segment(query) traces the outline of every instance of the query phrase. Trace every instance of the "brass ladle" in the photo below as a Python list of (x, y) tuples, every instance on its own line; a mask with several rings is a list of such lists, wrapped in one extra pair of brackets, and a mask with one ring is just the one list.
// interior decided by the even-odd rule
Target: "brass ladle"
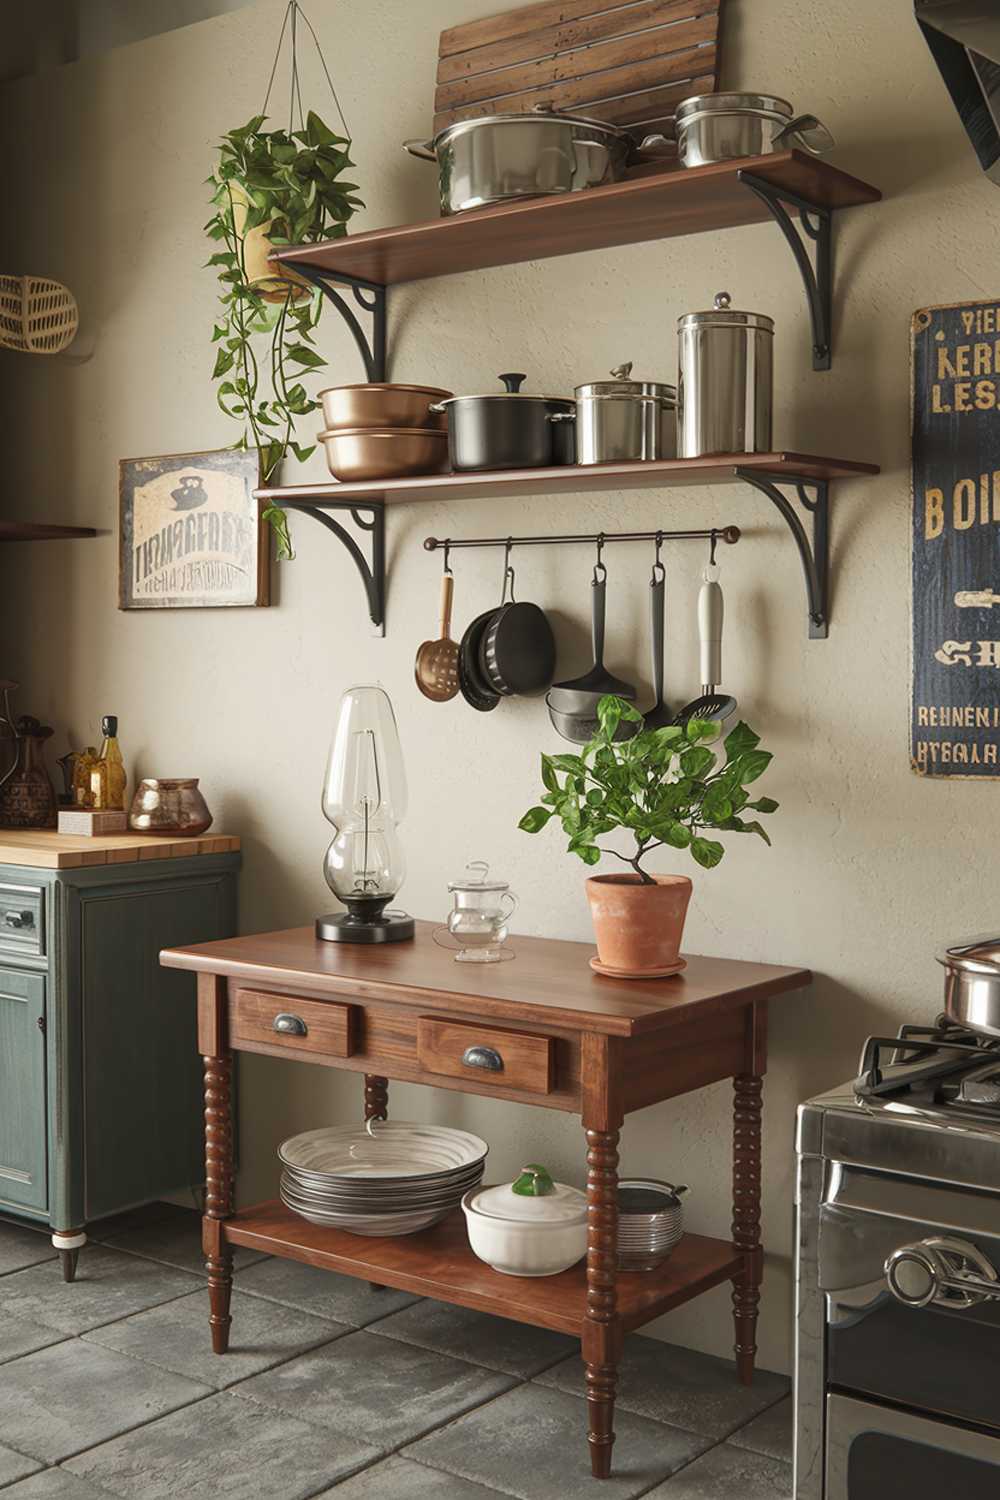
[(418, 649), (415, 662), (415, 680), (420, 691), (429, 699), (436, 702), (445, 702), (455, 697), (459, 689), (459, 643), (451, 638), (450, 633), (454, 580), (454, 576), (446, 564), (442, 577), (440, 608), (440, 639), (424, 641)]

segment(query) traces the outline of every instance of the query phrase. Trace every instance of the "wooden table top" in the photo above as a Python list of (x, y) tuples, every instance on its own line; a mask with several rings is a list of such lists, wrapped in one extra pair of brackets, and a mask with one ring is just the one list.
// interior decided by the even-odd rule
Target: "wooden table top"
[(456, 963), (452, 953), (433, 942), (434, 923), (418, 922), (415, 940), (377, 945), (333, 943), (317, 939), (312, 927), (257, 934), (164, 951), (160, 960), (165, 966), (241, 979), (253, 985), (283, 986), (332, 998), (376, 999), (406, 1005), (629, 1036), (700, 1018), (809, 984), (809, 970), (711, 957), (687, 956), (687, 969), (671, 978), (629, 981), (598, 975), (589, 968), (592, 944), (513, 935), (509, 940), (513, 961), (481, 965)]
[(132, 833), (97, 836), (68, 835), (46, 830), (0, 830), (0, 864), (50, 869), (60, 869), (138, 861), (189, 857), (208, 853), (215, 854), (239, 851), (239, 837), (209, 833), (198, 836), (178, 838), (168, 836)]

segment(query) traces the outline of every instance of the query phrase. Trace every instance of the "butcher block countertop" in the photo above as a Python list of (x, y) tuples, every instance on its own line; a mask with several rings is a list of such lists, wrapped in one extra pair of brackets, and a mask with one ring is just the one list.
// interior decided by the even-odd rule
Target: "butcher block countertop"
[(61, 834), (54, 831), (36, 830), (0, 830), (0, 864), (47, 869), (59, 869), (173, 858), (188, 858), (203, 854), (220, 854), (236, 852), (240, 847), (240, 838), (228, 835), (208, 833), (200, 836), (180, 838), (132, 833), (91, 837)]

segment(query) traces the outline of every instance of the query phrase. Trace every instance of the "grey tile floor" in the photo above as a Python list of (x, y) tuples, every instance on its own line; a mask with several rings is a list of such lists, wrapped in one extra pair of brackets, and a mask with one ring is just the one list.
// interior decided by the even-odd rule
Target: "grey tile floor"
[(750, 1390), (738, 1386), (730, 1363), (635, 1335), (627, 1340), (617, 1407), (614, 1476), (599, 1486), (589, 1478), (581, 1368), (575, 1342), (565, 1336), (390, 1291), (373, 1291), (365, 1282), (237, 1251), (231, 1354), (211, 1355), (197, 1215), (167, 1204), (94, 1226), (74, 1284), (65, 1286), (46, 1234), (0, 1218), (0, 1495), (3, 1500), (195, 1500), (252, 1494), (266, 1500), (335, 1496), (337, 1500), (570, 1500), (588, 1492), (607, 1500), (790, 1500), (790, 1403), (786, 1379), (762, 1371)]

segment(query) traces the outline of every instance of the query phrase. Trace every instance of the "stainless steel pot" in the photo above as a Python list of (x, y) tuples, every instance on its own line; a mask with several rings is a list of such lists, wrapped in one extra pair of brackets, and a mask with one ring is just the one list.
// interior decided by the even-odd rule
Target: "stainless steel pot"
[(770, 451), (773, 392), (773, 320), (766, 315), (731, 309), (729, 293), (719, 292), (712, 310), (684, 314), (678, 321), (677, 456), (681, 458)]
[(778, 97), (759, 94), (718, 93), (691, 97), (679, 104), (675, 119), (678, 159), (684, 168), (698, 167), (743, 157), (765, 155), (796, 147), (818, 156), (834, 146), (833, 136), (812, 114), (793, 116), (792, 105)]
[[(559, 113), (550, 106), (540, 105), (531, 113), (490, 115), (454, 122), (429, 139), (404, 141), (404, 150), (422, 159), (438, 163), (441, 214), (451, 215), (511, 199), (576, 192), (622, 179), (630, 160), (647, 144), (637, 147), (628, 132), (615, 126), (583, 116)], [(662, 138), (650, 138), (649, 145), (659, 144)]]
[(577, 462), (582, 465), (673, 458), (676, 451), (676, 391), (672, 385), (631, 379), (631, 362), (611, 370), (612, 379), (578, 386), (575, 391), (576, 405), (574, 413), (554, 417), (553, 421), (574, 421), (576, 426)]
[(504, 392), (485, 395), (458, 396), (430, 406), (430, 412), (447, 412), (450, 461), (454, 470), (488, 470), (541, 467), (573, 463), (575, 452), (573, 425), (561, 425), (558, 418), (575, 410), (570, 398), (556, 398), (523, 393), (518, 389), (526, 377), (521, 373), (508, 373), (498, 376), (507, 388)]
[(1000, 937), (984, 933), (946, 948), (936, 956), (945, 969), (945, 1013), (956, 1023), (988, 1036), (1000, 1037)]

